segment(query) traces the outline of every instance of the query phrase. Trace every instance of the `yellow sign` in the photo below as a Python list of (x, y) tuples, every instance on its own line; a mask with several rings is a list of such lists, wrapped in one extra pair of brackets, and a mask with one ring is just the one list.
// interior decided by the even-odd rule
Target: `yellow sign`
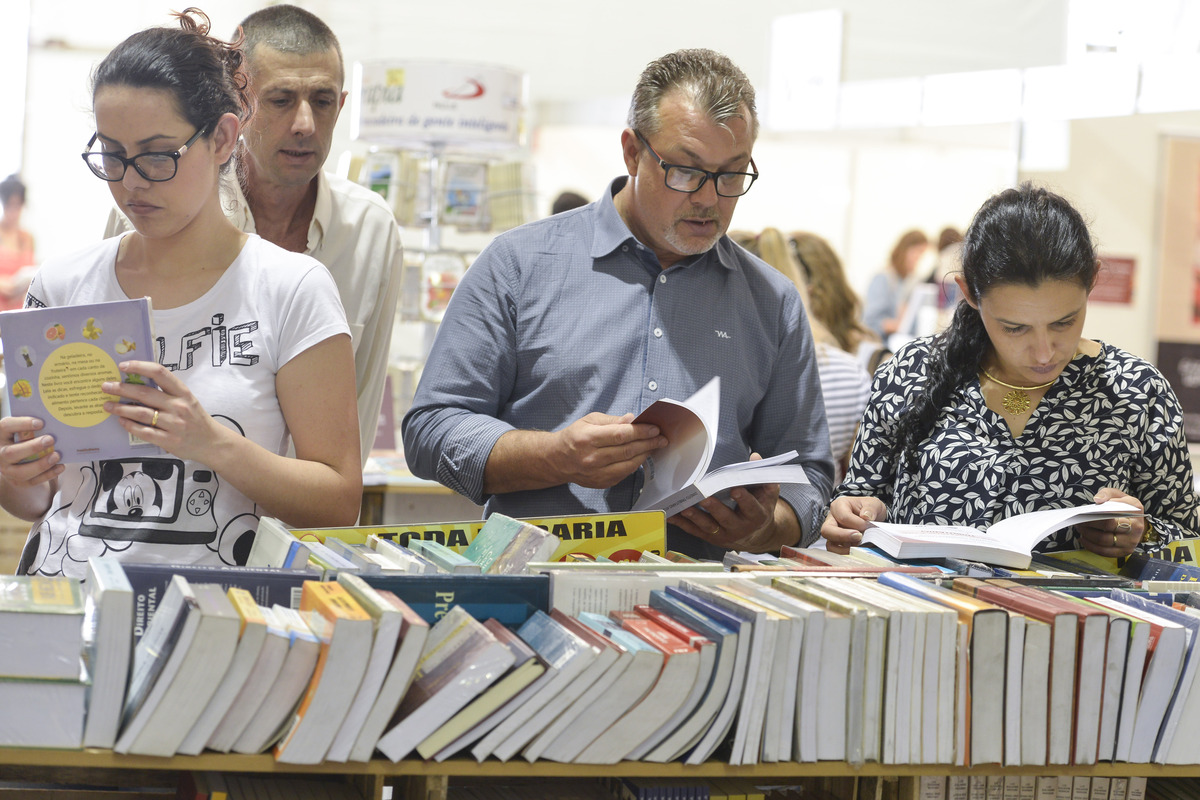
[[(661, 555), (665, 550), (665, 515), (660, 511), (636, 512), (522, 519), (557, 535), (562, 543), (551, 559), (558, 562), (574, 552), (616, 561), (636, 561), (644, 550)], [(484, 525), (484, 519), (458, 522), (426, 523), (310, 529), (297, 529), (292, 532), (301, 540), (314, 539), (323, 542), (329, 535), (351, 544), (365, 543), (371, 534), (405, 545), (412, 538), (435, 541), (462, 553)]]
[(103, 381), (120, 381), (120, 373), (113, 358), (102, 349), (94, 345), (76, 342), (65, 344), (53, 351), (42, 366), (39, 375), (39, 387), (45, 408), (56, 420), (73, 427), (88, 427), (98, 424), (110, 416), (102, 406), (115, 398), (101, 391)]

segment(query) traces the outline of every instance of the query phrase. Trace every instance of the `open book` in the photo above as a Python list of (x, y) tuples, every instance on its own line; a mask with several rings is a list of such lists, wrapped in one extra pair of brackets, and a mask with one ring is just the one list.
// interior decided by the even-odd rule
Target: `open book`
[(1131, 505), (1117, 501), (1062, 509), (1055, 509), (1019, 514), (996, 523), (983, 530), (961, 526), (935, 526), (879, 522), (872, 522), (863, 535), (863, 544), (873, 544), (896, 558), (913, 559), (952, 557), (1021, 569), (1029, 568), (1033, 547), (1055, 531), (1080, 523), (1114, 518), (1144, 516), (1144, 512)]
[(122, 375), (116, 364), (126, 360), (155, 361), (149, 297), (108, 302), (0, 312), (0, 328), (11, 413), (15, 416), (34, 416), (45, 422), (41, 432), (54, 435), (54, 446), (65, 463), (158, 455), (162, 450), (124, 431), (117, 418), (103, 409), (105, 403), (119, 399), (100, 390), (104, 381), (153, 384), (132, 373)]
[(720, 377), (717, 376), (685, 401), (665, 399), (656, 401), (640, 413), (633, 423), (655, 424), (668, 439), (668, 445), (652, 453), (645, 461), (645, 479), (641, 495), (633, 506), (634, 511), (660, 509), (669, 517), (708, 497), (730, 490), (734, 487), (772, 483), (809, 483), (801, 464), (787, 463), (798, 456), (795, 450), (760, 460), (735, 463), (708, 471), (717, 440), (720, 400)]

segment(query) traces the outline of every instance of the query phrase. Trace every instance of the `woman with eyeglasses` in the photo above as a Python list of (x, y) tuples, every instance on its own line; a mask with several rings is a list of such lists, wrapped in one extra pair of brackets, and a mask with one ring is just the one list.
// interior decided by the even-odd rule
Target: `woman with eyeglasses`
[(65, 463), (53, 449), (27, 464), (23, 460), (54, 446), (38, 418), (6, 417), (0, 424), (0, 504), (33, 524), (19, 566), (20, 573), (84, 575), (89, 556), (176, 563), (244, 563), (259, 517), (270, 514), (296, 526), (348, 525), (355, 521), (362, 491), (351, 340), (334, 282), (320, 263), (239, 231), (223, 214), (218, 187), (250, 108), (239, 49), (208, 36), (208, 19), (195, 8), (178, 14), (179, 27), (147, 29), (128, 38), (101, 61), (92, 78), (96, 132), (83, 155), (88, 168), (105, 182), (136, 230), (64, 258), (48, 260), (31, 283), (26, 306), (56, 306), (150, 296), (158, 351), (118, 365), (122, 372), (152, 380), (160, 388), (116, 382), (103, 385), (113, 401), (106, 407), (129, 433), (163, 448), (164, 455), (135, 460)]

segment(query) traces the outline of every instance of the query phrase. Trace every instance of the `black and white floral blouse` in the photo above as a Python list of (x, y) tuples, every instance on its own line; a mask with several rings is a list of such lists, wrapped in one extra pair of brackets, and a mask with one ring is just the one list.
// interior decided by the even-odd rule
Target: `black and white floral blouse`
[[(918, 448), (918, 469), (897, 474), (897, 456), (891, 452), (897, 418), (924, 385), (931, 338), (907, 344), (876, 371), (871, 396), (852, 453), (849, 471), (835, 495), (876, 496), (888, 506), (888, 519), (895, 522), (983, 527), (1018, 513), (1088, 504), (1099, 489), (1110, 485), (1142, 501), (1161, 542), (1198, 534), (1197, 504), (1180, 405), (1168, 383), (1152, 365), (1128, 353), (1103, 343), (1099, 357), (1078, 354), (1036, 407), (1021, 436), (1015, 439), (1002, 417), (986, 406), (977, 377), (958, 389), (940, 413), (931, 432)], [(1070, 528), (1051, 535), (1036, 548), (1042, 552), (1080, 547)]]

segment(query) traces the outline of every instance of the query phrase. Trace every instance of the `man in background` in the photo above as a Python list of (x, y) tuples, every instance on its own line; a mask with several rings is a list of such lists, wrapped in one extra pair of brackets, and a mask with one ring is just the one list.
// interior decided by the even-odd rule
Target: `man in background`
[(572, 213), (552, 216), (498, 236), (476, 259), (451, 299), (402, 429), (407, 460), (414, 474), (439, 481), (492, 511), (520, 517), (628, 511), (639, 496), (644, 459), (667, 442), (655, 426), (631, 423), (637, 413), (659, 398), (685, 399), (716, 376), (721, 376), (720, 417), (712, 468), (795, 449), (811, 483), (734, 488), (732, 509), (713, 497), (670, 518), (667, 546), (702, 558), (718, 558), (728, 549), (763, 552), (816, 540), (832, 484), (833, 468), (812, 339), (798, 291), (788, 279), (725, 237), (737, 201), (758, 175), (750, 154), (758, 131), (754, 90), (740, 69), (721, 54), (685, 49), (649, 64), (636, 88), (620, 146), (628, 175), (615, 179), (598, 201)]
[[(256, 105), (237, 152), (235, 176), (223, 182), (222, 200), (227, 214), (237, 226), (288, 250), (309, 254), (325, 265), (335, 279), (353, 338), (362, 460), (366, 460), (376, 436), (402, 268), (402, 246), (394, 215), (379, 194), (322, 170), (331, 147), (333, 131), (347, 96), (344, 86), (345, 70), (340, 44), (326, 24), (312, 13), (291, 5), (275, 5), (249, 15), (240, 25), (250, 90)], [(132, 228), (127, 220), (115, 209), (109, 220), (107, 237)]]

